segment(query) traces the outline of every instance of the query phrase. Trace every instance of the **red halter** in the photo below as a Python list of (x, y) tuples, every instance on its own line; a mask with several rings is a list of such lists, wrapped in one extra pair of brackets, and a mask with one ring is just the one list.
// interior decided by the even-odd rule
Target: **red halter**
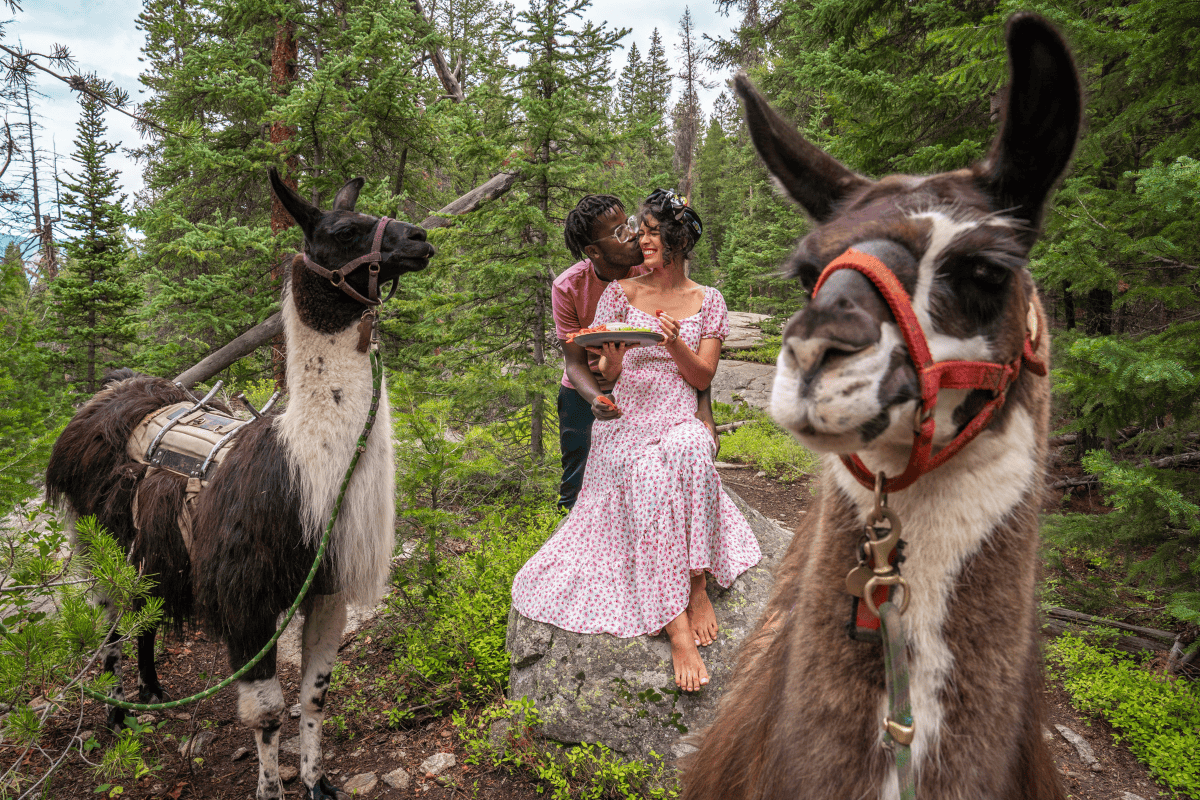
[[(903, 473), (885, 480), (882, 491), (889, 492), (905, 489), (923, 475), (939, 467), (981, 433), (1004, 403), (1008, 389), (1016, 380), (1023, 365), (1035, 374), (1044, 376), (1047, 371), (1046, 365), (1036, 354), (1040, 332), (1039, 319), (1033, 306), (1029, 306), (1023, 353), (1009, 364), (973, 361), (946, 361), (934, 363), (926, 339), (912, 307), (911, 298), (890, 269), (877, 258), (851, 248), (827, 265), (811, 293), (814, 298), (829, 276), (839, 269), (853, 269), (863, 274), (876, 286), (892, 311), (906, 344), (920, 384), (921, 400), (914, 422), (914, 440), (908, 465)], [(934, 415), (940, 389), (979, 389), (991, 391), (994, 395), (949, 445), (932, 455), (932, 444), (936, 426)], [(840, 456), (848, 470), (866, 489), (875, 489), (875, 477), (856, 454)]]
[[(306, 266), (321, 276), (330, 280), (332, 284), (357, 301), (369, 307), (378, 305), (382, 302), (379, 297), (378, 287), (379, 263), (382, 259), (381, 247), (384, 230), (391, 219), (385, 216), (380, 218), (374, 230), (372, 250), (368, 253), (352, 260), (336, 270), (329, 270), (319, 265), (309, 257), (307, 252), (302, 253)], [(364, 297), (356, 291), (346, 282), (345, 277), (363, 263), (370, 263), (368, 289), (368, 297)], [(393, 281), (391, 293), (384, 299), (389, 299), (396, 289), (397, 281)]]

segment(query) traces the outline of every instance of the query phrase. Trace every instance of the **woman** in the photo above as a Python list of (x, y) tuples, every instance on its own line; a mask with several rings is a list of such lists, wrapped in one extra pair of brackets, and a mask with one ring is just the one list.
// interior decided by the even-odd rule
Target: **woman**
[(727, 308), (718, 290), (692, 282), (686, 275), (686, 259), (703, 229), (698, 215), (675, 193), (658, 190), (646, 200), (639, 215), (639, 240), (649, 273), (610, 284), (598, 303), (593, 326), (618, 321), (661, 332), (667, 340), (658, 346), (633, 348), (604, 344), (600, 368), (608, 379), (618, 379), (612, 393), (622, 416), (594, 422), (591, 452), (577, 503), (560, 529), (520, 571), (513, 582), (513, 604), (522, 615), (580, 633), (609, 633), (621, 637), (654, 634), (665, 627), (670, 639), (676, 684), (685, 691), (698, 691), (709, 678), (696, 646), (711, 644), (717, 633), (715, 614), (705, 589), (707, 571), (725, 588), (762, 557), (749, 525), (724, 492), (713, 462), (714, 444), (706, 426), (696, 418), (697, 391), (708, 387), (718, 364), (721, 342), (728, 332)]

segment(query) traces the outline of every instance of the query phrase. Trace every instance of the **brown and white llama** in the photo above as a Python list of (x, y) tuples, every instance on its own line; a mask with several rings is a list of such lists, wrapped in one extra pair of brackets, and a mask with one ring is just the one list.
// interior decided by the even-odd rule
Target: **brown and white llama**
[[(378, 288), (406, 272), (423, 269), (434, 252), (420, 227), (354, 212), (363, 179), (350, 180), (336, 195), (331, 211), (322, 212), (289, 189), (271, 169), (272, 190), (304, 232), (304, 255), (295, 257), (281, 303), (287, 346), (287, 410), (255, 419), (238, 432), (199, 498), (192, 521), (190, 554), (178, 524), (188, 479), (166, 470), (151, 470), (125, 453), (134, 426), (161, 407), (194, 399), (171, 381), (145, 376), (127, 378), (103, 389), (81, 409), (56, 442), (47, 471), (47, 494), (75, 517), (93, 514), (120, 541), (133, 562), (155, 577), (168, 614), (179, 621), (197, 615), (228, 644), (231, 669), (245, 666), (273, 635), (278, 615), (293, 603), (312, 564), (340, 486), (372, 403), (372, 372), (366, 347), (360, 347), (359, 323), (369, 304), (378, 304)], [(385, 386), (374, 426), (347, 491), (325, 560), (304, 605), (300, 732), (302, 781), (308, 799), (336, 797), (322, 770), (320, 740), (324, 702), (349, 603), (374, 603), (383, 593), (394, 544), (394, 464)], [(257, 800), (283, 798), (278, 766), (279, 733), (286, 711), (273, 650), (237, 683), (239, 717), (255, 732), (259, 759)], [(164, 697), (153, 663), (154, 631), (138, 638), (139, 701), (158, 702)], [(103, 667), (120, 675), (120, 648), (111, 645)], [(378, 250), (378, 268), (353, 269), (357, 258)], [(113, 706), (108, 722), (120, 727), (125, 712)], [(332, 269), (349, 272), (343, 279), (327, 277)], [(138, 528), (131, 506), (136, 493)]]
[[(909, 597), (896, 590), (909, 664), (916, 797), (928, 799), (1063, 798), (1041, 730), (1039, 628), (1035, 601), (1039, 509), (1043, 496), (1049, 392), (1045, 368), (1049, 350), (1042, 309), (1025, 261), (1039, 230), (1044, 201), (1070, 160), (1081, 119), (1081, 93), (1070, 53), (1059, 35), (1039, 17), (1019, 13), (1006, 26), (1011, 79), (996, 138), (986, 159), (970, 167), (927, 177), (895, 175), (873, 181), (854, 173), (806, 141), (768, 105), (743, 75), (736, 79), (752, 138), (768, 169), (815, 223), (791, 256), (790, 269), (813, 297), (786, 325), (772, 396), (772, 414), (808, 446), (824, 453), (820, 493), (779, 567), (771, 599), (755, 632), (745, 641), (734, 677), (712, 724), (683, 768), (684, 798), (809, 798), (857, 800), (899, 797), (896, 761), (884, 747), (885, 669), (881, 644), (868, 638), (847, 582), (876, 501), (872, 477), (882, 470), (888, 480), (887, 507), (900, 518), (906, 545), (899, 568)], [(906, 318), (924, 334), (933, 367), (924, 386), (913, 363), (920, 338), (903, 333)], [(929, 469), (962, 430), (979, 434), (936, 468)], [(932, 455), (919, 453), (910, 471), (911, 453), (923, 447), (913, 430), (932, 435)], [(890, 282), (903, 288), (888, 301), (879, 287)], [(897, 297), (912, 304), (903, 315), (892, 310)]]

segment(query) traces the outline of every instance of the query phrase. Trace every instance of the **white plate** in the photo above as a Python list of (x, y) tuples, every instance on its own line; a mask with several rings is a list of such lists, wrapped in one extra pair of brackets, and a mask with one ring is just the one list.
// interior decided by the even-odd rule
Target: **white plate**
[(661, 334), (648, 331), (601, 331), (575, 336), (574, 343), (584, 347), (595, 347), (607, 342), (620, 343), (625, 343), (633, 345), (656, 345), (664, 341), (665, 337)]

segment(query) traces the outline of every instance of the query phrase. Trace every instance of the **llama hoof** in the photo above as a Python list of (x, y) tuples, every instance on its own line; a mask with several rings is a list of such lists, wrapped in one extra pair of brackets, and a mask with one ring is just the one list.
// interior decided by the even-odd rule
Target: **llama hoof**
[(119, 735), (121, 731), (129, 727), (126, 721), (127, 717), (124, 709), (114, 706), (109, 706), (106, 718), (106, 727), (115, 735)]
[(139, 703), (148, 704), (155, 704), (162, 703), (171, 699), (169, 695), (163, 690), (161, 686), (153, 687), (139, 687)]
[(255, 800), (284, 800), (285, 795), (282, 783), (278, 778), (272, 783), (265, 783), (261, 775), (257, 791), (255, 796)]
[(321, 775), (316, 784), (308, 788), (307, 800), (350, 800), (350, 795), (336, 788), (329, 783), (325, 775)]

